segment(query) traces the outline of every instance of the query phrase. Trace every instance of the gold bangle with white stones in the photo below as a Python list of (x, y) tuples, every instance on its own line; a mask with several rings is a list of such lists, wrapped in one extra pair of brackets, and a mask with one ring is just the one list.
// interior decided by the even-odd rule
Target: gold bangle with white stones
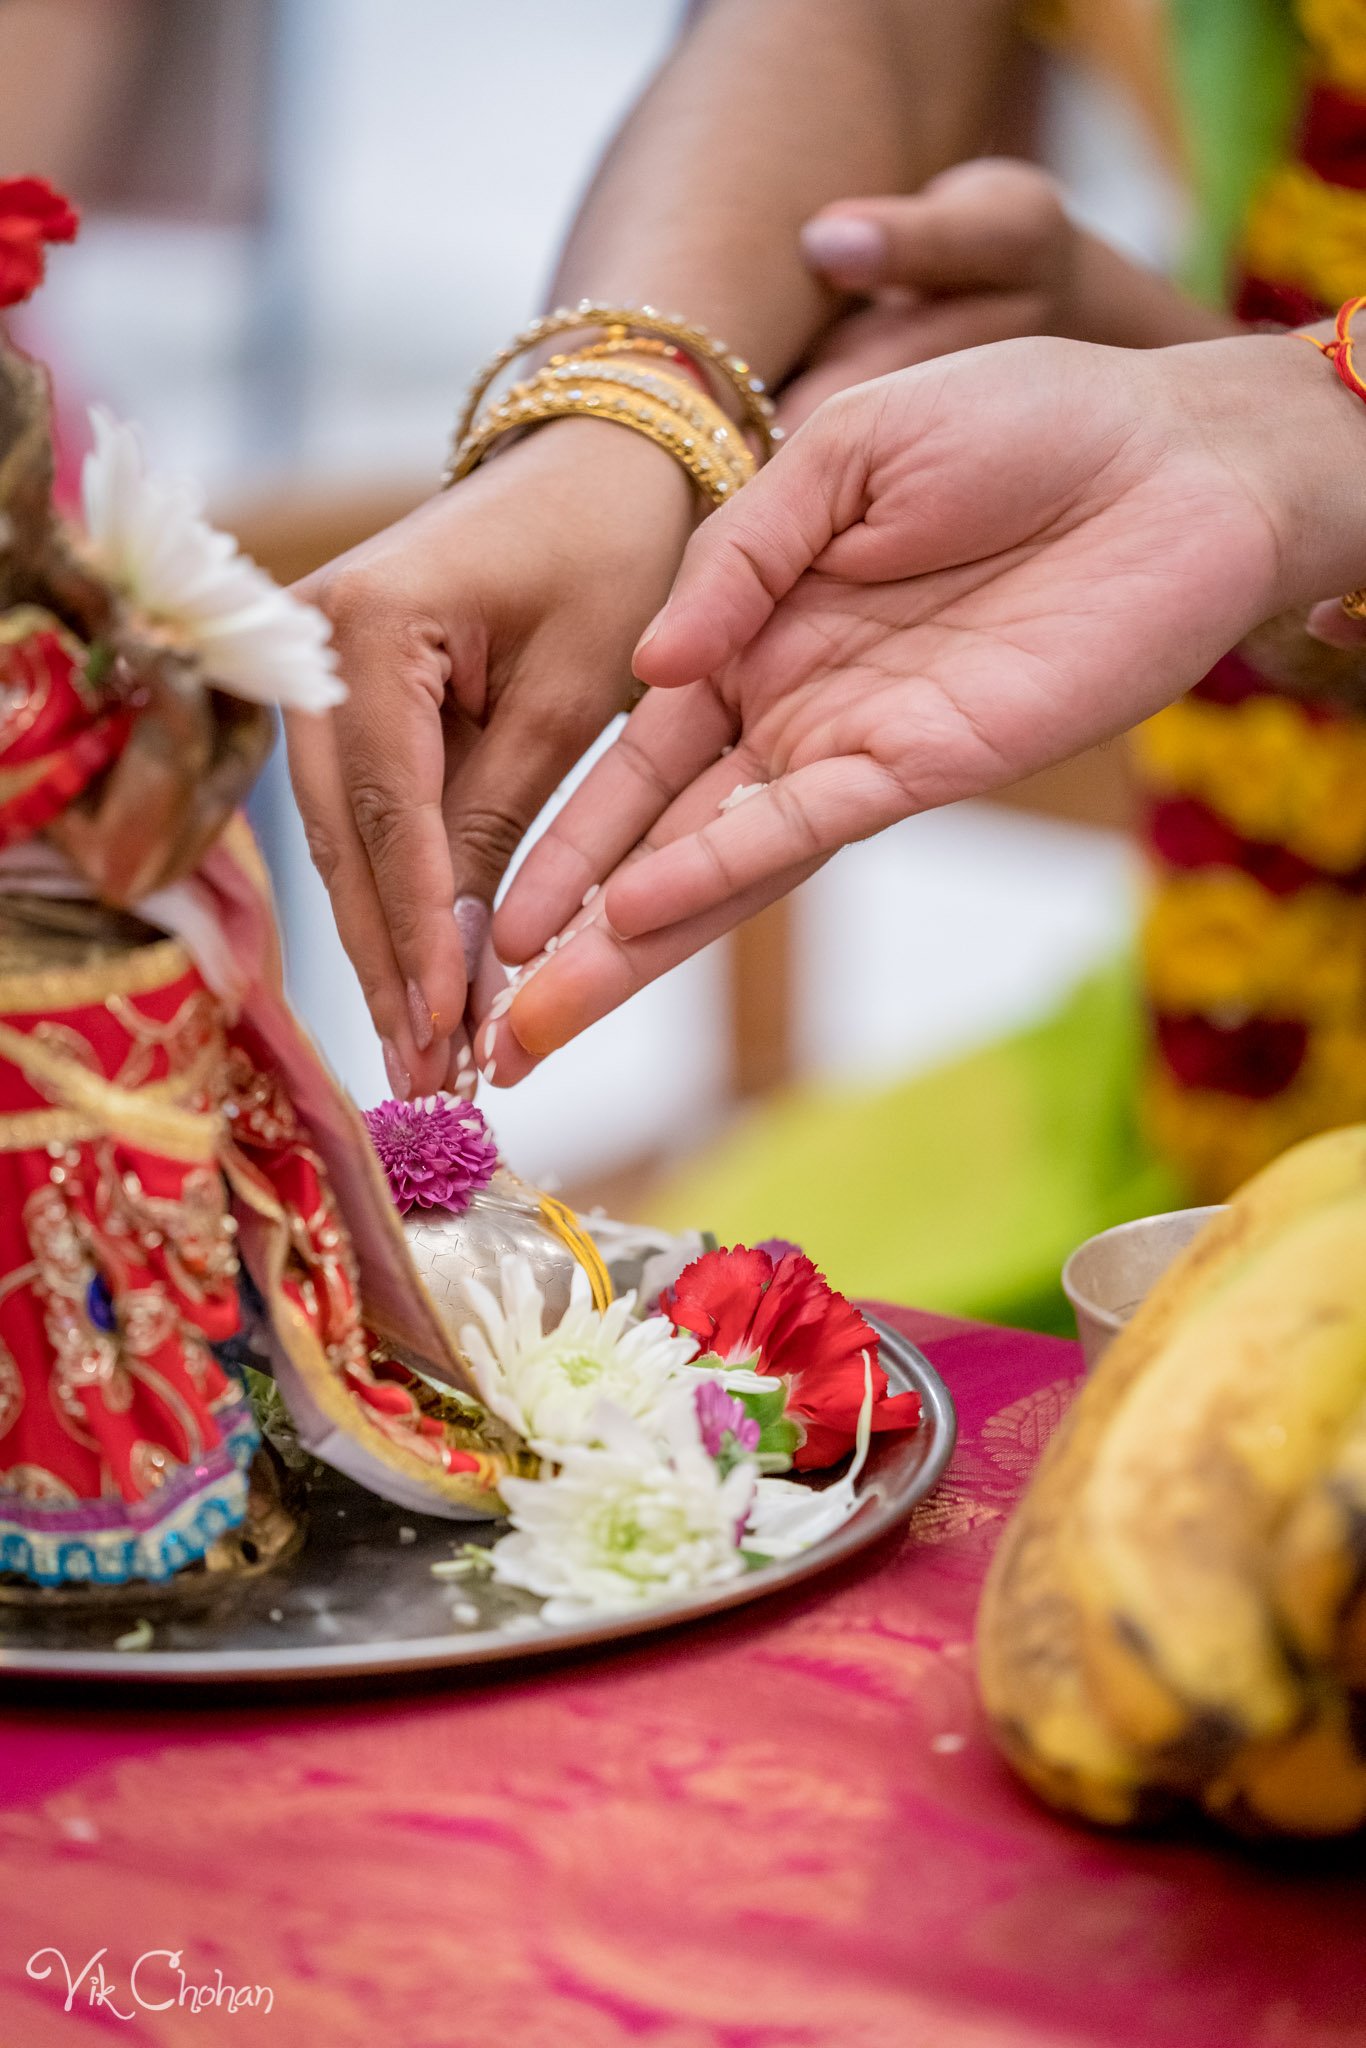
[(473, 379), (452, 438), (452, 457), (444, 481), (453, 482), (457, 453), (471, 433), (481, 404), (493, 383), (517, 357), (557, 334), (599, 332), (614, 352), (628, 348), (633, 335), (671, 343), (698, 361), (734, 394), (741, 408), (744, 428), (757, 436), (759, 460), (770, 456), (782, 433), (774, 423), (774, 406), (762, 379), (745, 360), (712, 335), (704, 326), (673, 314), (666, 315), (649, 306), (619, 307), (585, 299), (572, 308), (561, 308), (533, 320), (490, 359)]
[(599, 344), (575, 356), (557, 355), (549, 360), (536, 381), (543, 386), (561, 386), (571, 389), (589, 383), (638, 392), (671, 408), (687, 429), (733, 472), (737, 485), (752, 476), (757, 464), (738, 426), (686, 375), (664, 368), (648, 368), (637, 362), (614, 360), (609, 344)]
[(504, 435), (560, 417), (589, 417), (624, 426), (646, 437), (670, 454), (713, 506), (725, 502), (754, 474), (754, 457), (720, 407), (683, 381), (614, 364), (598, 365), (585, 361), (547, 365), (535, 378), (516, 385), (474, 423), (454, 451), (446, 482), (452, 483), (471, 473)]

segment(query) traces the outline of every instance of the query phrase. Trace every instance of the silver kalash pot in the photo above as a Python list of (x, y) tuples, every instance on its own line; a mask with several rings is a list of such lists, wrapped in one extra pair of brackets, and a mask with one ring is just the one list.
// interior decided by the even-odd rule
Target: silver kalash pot
[(467, 1289), (474, 1278), (498, 1294), (500, 1261), (511, 1253), (526, 1256), (544, 1298), (546, 1328), (554, 1328), (568, 1308), (574, 1272), (580, 1267), (587, 1273), (595, 1305), (604, 1308), (613, 1297), (613, 1282), (593, 1237), (570, 1209), (500, 1166), (486, 1189), (474, 1196), (467, 1211), (458, 1216), (427, 1209), (412, 1209), (404, 1219), (404, 1230), (414, 1262), (457, 1348), (461, 1328), (473, 1319)]

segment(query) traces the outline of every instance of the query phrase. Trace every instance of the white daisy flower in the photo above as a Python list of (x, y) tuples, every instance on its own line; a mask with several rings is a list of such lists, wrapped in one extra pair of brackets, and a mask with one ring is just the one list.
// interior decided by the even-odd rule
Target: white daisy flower
[(697, 1345), (689, 1334), (677, 1335), (665, 1317), (635, 1320), (635, 1297), (627, 1293), (600, 1312), (593, 1307), (587, 1277), (580, 1268), (574, 1275), (570, 1304), (558, 1326), (546, 1332), (543, 1297), (527, 1258), (512, 1254), (501, 1261), (499, 1297), (477, 1280), (467, 1282), (467, 1297), (477, 1319), (461, 1327), (460, 1342), (486, 1407), (543, 1456), (559, 1461), (565, 1448), (595, 1442), (597, 1409), (606, 1401), (648, 1429), (660, 1426), (669, 1408), (684, 1395), (690, 1401), (696, 1377), (688, 1369)]
[(236, 540), (205, 522), (199, 496), (191, 485), (148, 472), (136, 431), (97, 406), (90, 413), (95, 442), (83, 465), (82, 490), (86, 529), (96, 566), (152, 627), (199, 660), (213, 686), (246, 699), (311, 712), (322, 711), (344, 699), (326, 618), (288, 593), (239, 550)]
[(755, 1492), (755, 1467), (740, 1462), (725, 1477), (702, 1446), (694, 1405), (690, 1400), (669, 1407), (664, 1441), (650, 1438), (628, 1415), (608, 1403), (600, 1404), (592, 1425), (598, 1444), (565, 1449), (559, 1471), (548, 1480), (506, 1480), (501, 1487), (514, 1530), (491, 1549), (494, 1578), (542, 1597), (542, 1618), (551, 1626), (574, 1623), (595, 1614), (669, 1601), (699, 1587), (733, 1580), (747, 1568), (738, 1544)]

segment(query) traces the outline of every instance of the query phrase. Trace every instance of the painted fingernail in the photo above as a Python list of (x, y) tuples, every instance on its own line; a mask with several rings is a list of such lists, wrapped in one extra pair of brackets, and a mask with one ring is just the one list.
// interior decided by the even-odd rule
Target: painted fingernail
[(476, 973), (488, 934), (490, 922), (490, 908), (484, 900), (472, 895), (464, 895), (457, 899), (454, 908), (455, 919), (465, 956), (467, 976), (472, 981)]
[(385, 1038), (381, 1042), (382, 1054), (387, 1078), (394, 1097), (403, 1101), (410, 1099), (412, 1087), (411, 1075), (393, 1043)]
[(406, 985), (407, 1004), (415, 1042), (420, 1052), (425, 1052), (433, 1042), (434, 1032), (433, 1014), (421, 990), (414, 981), (409, 980)]
[(819, 271), (837, 272), (842, 278), (872, 278), (882, 273), (887, 257), (887, 237), (884, 229), (874, 221), (839, 215), (818, 217), (803, 225), (800, 238), (803, 253), (809, 265)]

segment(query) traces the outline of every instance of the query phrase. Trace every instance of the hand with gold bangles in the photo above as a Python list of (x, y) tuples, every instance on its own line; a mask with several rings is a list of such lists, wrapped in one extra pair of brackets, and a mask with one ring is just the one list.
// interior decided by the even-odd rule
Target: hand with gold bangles
[[(555, 334), (563, 379), (535, 349), (515, 366), (521, 386), (481, 399), (474, 445), (455, 452), (455, 486), (310, 578), (303, 592), (330, 617), (349, 698), (335, 716), (290, 730), (290, 768), (308, 836), (400, 1095), (473, 1082), (464, 1020), (471, 976), (476, 1013), (493, 1003), (502, 976), (485, 943), (490, 905), (521, 835), (587, 747), (631, 697), (630, 650), (666, 594), (700, 511), (728, 498), (746, 464), (731, 436), (746, 414), (740, 389), (723, 390), (716, 363), (676, 361), (632, 320), (617, 358), (591, 355), (588, 382), (574, 368), (605, 331)], [(843, 297), (802, 258), (801, 225), (850, 192), (911, 192), (978, 149), (1012, 77), (1016, 0), (725, 0), (692, 0), (677, 40), (611, 141), (570, 227), (558, 264), (551, 301), (575, 309), (586, 294), (615, 308), (676, 308), (736, 345), (774, 388), (790, 377), (846, 308)], [(698, 436), (687, 416), (708, 383), (726, 411), (725, 470), (698, 460), (719, 419)], [(541, 196), (549, 219), (563, 199), (551, 178)]]
[(500, 995), (476, 1038), (480, 1059), (508, 1083), (638, 989), (802, 880), (840, 847), (916, 812), (1006, 784), (1125, 729), (1179, 695), (1257, 623), (1359, 584), (1366, 559), (1366, 410), (1300, 337), (1247, 337), (1137, 353), (1054, 339), (1003, 342), (901, 372), (828, 401), (746, 489), (693, 536), (671, 596), (634, 656), (649, 695), (525, 862), (495, 920), (499, 954), (524, 966), (514, 995)]
[[(584, 302), (534, 321), (476, 377), (453, 438), (444, 494), (306, 583), (301, 592), (328, 612), (354, 689), (331, 723), (293, 721), (290, 766), (310, 845), (379, 1031), (391, 1088), (398, 1097), (442, 1087), (472, 1094), (477, 1074), (463, 1023), (471, 998), (489, 1000), (504, 980), (487, 946), (488, 906), (519, 840), (559, 781), (628, 698), (630, 646), (677, 562), (698, 504), (719, 505), (744, 484), (778, 436), (772, 405), (751, 365), (682, 317)], [(519, 357), (551, 344), (556, 351), (504, 391), (497, 380)], [(732, 401), (729, 413), (712, 390), (713, 378)], [(552, 437), (518, 438), (553, 422)]]

